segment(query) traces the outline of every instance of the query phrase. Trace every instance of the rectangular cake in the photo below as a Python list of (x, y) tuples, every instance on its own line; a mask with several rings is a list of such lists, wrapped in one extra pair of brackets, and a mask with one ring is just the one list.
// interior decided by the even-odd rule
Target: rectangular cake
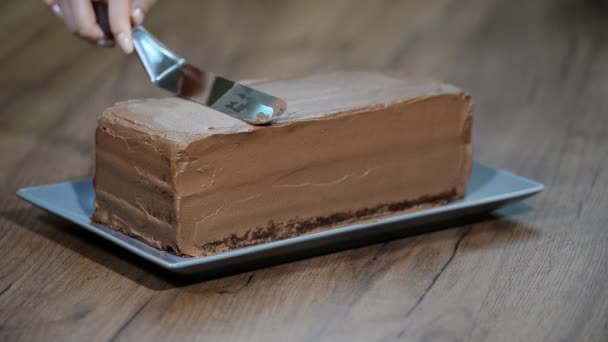
[(472, 161), (471, 137), (472, 99), (456, 87), (433, 81), (413, 81), (378, 72), (335, 72), (299, 78), (257, 82), (252, 86), (286, 100), (288, 109), (270, 126), (252, 126), (204, 106), (178, 98), (134, 100), (118, 103), (104, 112), (99, 119), (96, 135), (95, 211), (92, 220), (140, 239), (153, 246), (184, 256), (206, 256), (242, 247), (334, 228), (356, 221), (442, 205), (463, 197), (470, 173)]

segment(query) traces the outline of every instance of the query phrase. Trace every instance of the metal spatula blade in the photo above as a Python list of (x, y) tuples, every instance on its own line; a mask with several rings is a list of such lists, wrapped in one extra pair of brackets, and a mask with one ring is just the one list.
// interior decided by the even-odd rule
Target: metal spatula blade
[[(269, 123), (286, 109), (286, 102), (273, 96), (199, 68), (189, 63), (184, 59), (169, 49), (143, 27), (139, 26), (133, 29), (133, 37), (135, 49), (151, 81), (158, 86), (178, 96), (194, 101), (241, 120), (254, 125), (264, 125)], [(109, 25), (107, 4), (99, 1), (93, 2), (98, 23), (107, 35), (111, 36)]]
[(151, 34), (142, 25), (133, 29), (133, 36), (135, 48), (142, 63), (152, 82), (158, 86), (180, 96), (210, 107), (231, 116), (251, 124), (258, 125), (266, 124), (285, 110), (286, 104), (283, 100), (252, 88), (198, 68), (189, 63), (169, 49)]

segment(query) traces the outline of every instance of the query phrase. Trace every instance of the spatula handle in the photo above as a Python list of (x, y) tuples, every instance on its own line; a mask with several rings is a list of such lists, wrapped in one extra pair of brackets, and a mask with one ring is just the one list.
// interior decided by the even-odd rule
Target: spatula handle
[(104, 33), (107, 37), (113, 39), (113, 34), (111, 30), (110, 22), (109, 17), (108, 5), (106, 1), (92, 1), (93, 8), (97, 19), (98, 24)]

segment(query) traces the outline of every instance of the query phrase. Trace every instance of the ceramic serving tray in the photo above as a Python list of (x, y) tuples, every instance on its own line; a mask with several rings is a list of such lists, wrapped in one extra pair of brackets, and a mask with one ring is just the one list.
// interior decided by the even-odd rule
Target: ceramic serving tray
[(542, 191), (542, 184), (508, 172), (488, 166), (478, 162), (474, 162), (472, 174), (464, 199), (437, 208), (387, 217), (341, 227), (330, 230), (243, 248), (206, 257), (191, 258), (181, 257), (149, 246), (135, 239), (102, 225), (92, 223), (90, 217), (94, 209), (93, 203), (95, 196), (91, 180), (80, 180), (18, 189), (17, 195), (32, 204), (61, 217), (102, 238), (106, 239), (138, 256), (171, 272), (183, 274), (198, 274), (233, 269), (254, 268), (266, 264), (277, 263), (355, 246), (368, 244), (392, 238), (436, 229), (457, 221), (492, 211), (507, 204), (518, 201)]

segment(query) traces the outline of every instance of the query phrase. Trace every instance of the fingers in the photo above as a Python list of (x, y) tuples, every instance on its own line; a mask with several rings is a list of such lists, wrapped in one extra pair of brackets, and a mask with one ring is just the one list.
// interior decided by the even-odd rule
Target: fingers
[(125, 53), (129, 54), (133, 52), (133, 45), (131, 25), (131, 15), (130, 0), (114, 0), (109, 2), (109, 11), (110, 25), (114, 36), (118, 44)]
[[(87, 41), (103, 46), (113, 46), (114, 41), (106, 37), (99, 26), (90, 0), (43, 0), (56, 16), (63, 19), (69, 30), (79, 37)], [(131, 24), (140, 25), (143, 23), (146, 13), (156, 2), (156, 0), (113, 0), (108, 2), (108, 7), (110, 24), (114, 38), (118, 44), (125, 53), (130, 54), (133, 50), (133, 44)]]
[(73, 13), (71, 9), (69, 0), (58, 0), (57, 3), (60, 7), (60, 11), (62, 14), (63, 19), (69, 31), (74, 33), (76, 32), (76, 28), (73, 16)]
[(84, 39), (96, 42), (105, 37), (103, 32), (97, 23), (96, 17), (92, 5), (90, 1), (76, 0), (69, 0), (70, 6), (72, 12), (74, 24), (76, 28), (76, 34)]
[(145, 15), (152, 6), (157, 0), (133, 0), (131, 6), (132, 13), (131, 16), (133, 21), (136, 25), (140, 25), (144, 22)]
[(103, 46), (112, 46), (112, 41), (105, 38), (104, 34), (100, 27), (97, 24), (91, 3), (89, 1), (75, 0), (47, 0), (46, 3), (50, 5), (54, 13), (62, 18), (70, 31), (80, 38), (91, 43)]
[(58, 3), (58, 0), (43, 0), (43, 1), (46, 5), (50, 7), (51, 11), (59, 18), (62, 19), (63, 17), (63, 15), (60, 7)]

